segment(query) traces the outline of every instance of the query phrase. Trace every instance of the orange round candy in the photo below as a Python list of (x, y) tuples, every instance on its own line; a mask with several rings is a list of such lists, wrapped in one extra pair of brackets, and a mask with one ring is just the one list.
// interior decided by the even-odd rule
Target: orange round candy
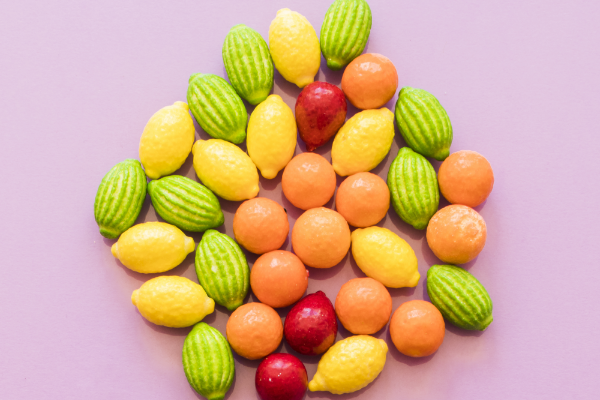
[(282, 190), (286, 198), (295, 206), (301, 209), (306, 210), (324, 205), (330, 200), (334, 193), (336, 185), (336, 175), (331, 164), (323, 157), (314, 153), (301, 153), (293, 158), (286, 166), (282, 175)]
[(392, 299), (388, 291), (383, 284), (371, 278), (356, 278), (349, 281), (344, 284), (339, 291), (335, 301), (335, 309), (337, 317), (345, 328), (353, 334), (374, 334), (385, 326), (389, 320), (392, 310)]
[(439, 347), (442, 343), (445, 335), (445, 325), (443, 317), (439, 310), (432, 303), (422, 300), (414, 300), (403, 303), (394, 313), (390, 322), (390, 334), (392, 341), (397, 349), (403, 354), (412, 357), (424, 357), (433, 354)]
[(235, 352), (241, 356), (251, 360), (262, 358), (276, 350), (281, 342), (283, 335), (283, 325), (279, 316), (275, 310), (267, 305), (260, 303), (248, 303), (239, 307), (232, 313), (227, 322), (226, 329), (227, 340)]
[(427, 227), (426, 237), (429, 246), (435, 255), (442, 261), (452, 264), (464, 264), (474, 259), (481, 251), (485, 245), (487, 233), (486, 225), (483, 219), (476, 211), (469, 207), (461, 205), (450, 205), (437, 211), (431, 219)]
[(344, 218), (338, 213), (326, 208), (320, 207), (306, 211), (297, 219), (292, 232), (292, 245), (295, 253), (302, 261), (305, 265), (316, 268), (330, 268), (341, 262), (348, 252), (351, 242), (351, 236), (348, 224)]
[(306, 290), (308, 285), (308, 272), (299, 258), (291, 252), (280, 250), (276, 250), (262, 255), (256, 261), (252, 267), (250, 277), (250, 283), (253, 292), (261, 302), (275, 308), (285, 307), (291, 305), (302, 297)]
[(386, 182), (378, 176), (369, 172), (362, 172), (353, 175), (345, 179), (339, 187), (336, 197), (336, 209), (346, 220), (350, 225), (361, 228), (368, 227), (376, 224), (384, 218), (389, 208), (390, 202), (390, 193)]
[(360, 109), (378, 109), (385, 105), (394, 95), (398, 86), (398, 77), (396, 69), (393, 63), (386, 57), (382, 55), (374, 53), (363, 54), (356, 58), (346, 67), (341, 82), (342, 90), (353, 105)]
[(476, 207), (485, 201), (491, 192), (494, 184), (494, 175), (490, 164), (486, 158), (475, 151), (462, 150), (452, 154), (444, 160), (439, 169), (438, 176), (438, 180), (441, 193), (451, 204), (460, 204), (472, 207)]
[(282, 206), (274, 201), (267, 198), (253, 198), (242, 203), (239, 207), (235, 214), (233, 222), (233, 230), (236, 241), (250, 252), (257, 254), (261, 254), (278, 249), (284, 244), (289, 232), (289, 225), (287, 214)]

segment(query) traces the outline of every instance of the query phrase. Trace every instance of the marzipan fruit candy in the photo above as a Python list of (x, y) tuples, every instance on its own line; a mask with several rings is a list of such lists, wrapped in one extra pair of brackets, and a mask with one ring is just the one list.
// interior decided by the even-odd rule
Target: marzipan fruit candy
[(225, 39), (222, 51), (222, 55), (229, 81), (239, 95), (254, 106), (267, 98), (273, 86), (274, 68), (268, 46), (260, 34), (256, 31), (243, 24), (233, 26)]
[(209, 296), (217, 303), (232, 311), (241, 305), (248, 292), (249, 284), (249, 268), (244, 254), (237, 243), (230, 237), (215, 230), (206, 230), (197, 248), (195, 262), (195, 267), (199, 282)]
[(397, 124), (402, 135), (407, 144), (415, 151), (425, 156), (441, 161), (448, 157), (453, 137), (452, 127), (448, 115), (437, 99), (430, 93), (424, 90), (408, 87), (403, 87), (400, 92), (395, 108), (395, 115)]
[(218, 75), (197, 73), (190, 77), (187, 95), (188, 104), (195, 118), (201, 127), (213, 138), (226, 140), (236, 144), (242, 143), (246, 136), (247, 112), (242, 100), (231, 85)]
[(429, 161), (419, 154), (404, 146), (399, 152), (389, 168), (387, 182), (389, 188), (394, 209), (401, 219), (417, 229), (425, 229), (432, 216), (436, 213), (439, 203), (439, 193), (436, 173)]
[(469, 272), (461, 268), (451, 265), (434, 265), (427, 271), (427, 290), (430, 300), (440, 311), (446, 320), (458, 327), (469, 330), (485, 330), (493, 320), (492, 311), (493, 305), (490, 297), (483, 285)]
[(148, 192), (156, 212), (167, 222), (176, 226), (181, 229), (193, 232), (203, 232), (208, 229), (217, 227), (223, 224), (224, 218), (218, 198), (206, 187), (195, 181), (186, 177), (175, 175), (151, 181), (148, 185)]
[(365, 0), (336, 0), (329, 8), (326, 14), (321, 28), (320, 37), (320, 43), (321, 51), (327, 62), (327, 66), (333, 70), (339, 70), (361, 54), (368, 40), (372, 23), (372, 17), (370, 8)]
[(139, 161), (134, 159), (127, 159), (113, 167), (103, 178), (97, 192), (94, 205), (94, 215), (102, 236), (111, 239), (115, 239), (134, 224), (139, 214), (146, 195), (146, 176)]
[(195, 391), (209, 400), (222, 400), (233, 383), (235, 372), (234, 360), (229, 343), (221, 333), (204, 322), (201, 322), (195, 325), (184, 341), (182, 357), (184, 371), (189, 383)]

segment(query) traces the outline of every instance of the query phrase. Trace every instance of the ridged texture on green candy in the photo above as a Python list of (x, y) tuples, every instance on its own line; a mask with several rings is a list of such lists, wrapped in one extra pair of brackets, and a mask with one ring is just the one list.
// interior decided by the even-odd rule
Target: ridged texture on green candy
[(368, 40), (372, 23), (372, 16), (370, 8), (366, 1), (362, 0), (336, 0), (329, 8), (326, 14), (321, 28), (320, 37), (320, 42), (321, 50), (327, 62), (328, 67), (333, 70), (339, 70), (361, 54)]
[(151, 181), (148, 185), (148, 192), (157, 213), (167, 222), (176, 226), (181, 229), (193, 232), (203, 232), (208, 229), (217, 227), (223, 224), (224, 218), (218, 199), (208, 188), (188, 178), (176, 175), (172, 175), (156, 180)]
[(222, 400), (233, 383), (235, 372), (234, 360), (230, 346), (224, 336), (217, 330), (200, 321), (194, 327), (185, 339), (182, 354), (183, 368), (189, 384), (200, 394), (210, 400)]
[(445, 110), (434, 96), (425, 90), (408, 87), (403, 87), (400, 92), (395, 108), (396, 122), (405, 141), (413, 150), (427, 157), (431, 157), (441, 161), (448, 157), (453, 137), (451, 122)]
[(400, 149), (397, 156), (392, 163), (388, 172), (387, 183), (389, 188), (394, 209), (401, 219), (418, 229), (423, 229), (427, 227), (429, 221), (438, 209), (439, 199), (438, 183), (435, 171), (427, 159), (407, 147)]
[(115, 239), (134, 224), (141, 210), (146, 194), (146, 187), (147, 183), (146, 176), (139, 161), (134, 159), (128, 159), (114, 166), (103, 178), (97, 192), (94, 205), (94, 211), (95, 219), (103, 236), (110, 239)]
[(450, 265), (433, 265), (427, 272), (427, 289), (430, 300), (440, 311), (445, 318), (454, 325), (464, 329), (473, 330), (485, 330), (493, 320), (492, 313), (492, 300), (483, 285), (471, 274), (462, 268)]
[(236, 144), (243, 142), (246, 136), (247, 112), (242, 100), (231, 85), (219, 76), (211, 74), (195, 74), (190, 77), (187, 95), (188, 104), (196, 120), (207, 133), (214, 138), (226, 140)]
[(258, 104), (267, 98), (273, 86), (273, 64), (268, 46), (259, 33), (243, 24), (232, 27), (225, 39), (222, 51), (222, 55), (229, 80), (239, 95), (253, 105)]
[(249, 267), (244, 254), (237, 243), (226, 234), (222, 234), (215, 230), (206, 230), (197, 248), (195, 262), (195, 267), (199, 282), (209, 296), (219, 304), (231, 311), (242, 305), (249, 289)]

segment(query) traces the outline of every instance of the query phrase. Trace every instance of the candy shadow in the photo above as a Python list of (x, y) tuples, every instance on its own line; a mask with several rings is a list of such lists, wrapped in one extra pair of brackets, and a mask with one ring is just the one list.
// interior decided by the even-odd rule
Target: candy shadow
[(335, 85), (341, 88), (341, 82), (343, 74), (346, 68), (344, 67), (337, 71), (331, 70), (327, 65), (326, 59), (321, 53), (321, 61), (320, 68), (315, 80), (322, 81)]
[[(140, 316), (146, 325), (150, 327), (154, 331), (171, 336), (177, 336), (179, 337), (186, 336), (191, 332), (192, 327), (178, 328), (173, 328), (157, 325), (143, 318), (140, 313)], [(204, 319), (202, 322), (206, 322)], [(139, 315), (139, 310), (138, 313)]]
[(287, 81), (275, 68), (274, 73), (274, 85), (272, 93), (274, 94), (278, 94), (276, 89), (278, 89), (282, 92), (287, 96), (290, 97), (294, 104), (296, 100), (302, 89), (293, 83)]
[(485, 333), (485, 331), (471, 330), (466, 330), (455, 326), (446, 320), (445, 321), (446, 330), (458, 336), (465, 337), (478, 337)]
[(390, 209), (388, 211), (388, 215), (390, 219), (394, 225), (398, 230), (398, 231), (415, 240), (419, 240), (424, 239), (426, 233), (426, 229), (421, 230), (417, 230), (407, 223), (402, 220), (394, 210), (393, 206), (390, 206)]
[(282, 173), (283, 175), (283, 170), (284, 169), (280, 170), (275, 178), (269, 179), (265, 178), (259, 173), (260, 188), (269, 191), (271, 191), (277, 188), (277, 186), (281, 183)]
[(349, 251), (340, 262), (334, 266), (330, 268), (324, 268), (324, 269), (308, 267), (309, 268), (309, 279), (322, 280), (328, 279), (338, 274), (343, 268), (349, 256)]

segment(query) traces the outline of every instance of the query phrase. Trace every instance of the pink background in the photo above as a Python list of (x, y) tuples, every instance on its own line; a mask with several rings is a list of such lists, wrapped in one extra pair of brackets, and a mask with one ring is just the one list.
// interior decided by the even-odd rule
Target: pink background
[[(100, 179), (117, 162), (138, 156), (139, 137), (147, 120), (157, 109), (185, 99), (188, 76), (199, 71), (226, 77), (220, 49), (230, 27), (243, 22), (268, 37), (268, 27), (277, 10), (286, 6), (306, 16), (318, 33), (330, 1), (109, 1), (5, 2), (0, 11), (0, 168), (2, 176), (0, 247), (0, 399), (197, 399), (184, 377), (180, 351), (188, 329), (167, 329), (145, 322), (130, 301), (130, 294), (150, 277), (126, 270), (108, 251), (113, 241), (100, 237), (93, 216), (93, 201)], [(496, 183), (488, 202), (477, 208), (488, 224), (488, 243), (479, 258), (465, 266), (486, 286), (494, 302), (494, 321), (485, 333), (472, 333), (448, 326), (444, 343), (436, 354), (424, 359), (409, 359), (391, 347), (384, 372), (367, 389), (345, 396), (309, 392), (305, 398), (374, 399), (593, 399), (600, 390), (598, 216), (600, 57), (600, 7), (596, 1), (505, 0), (501, 1), (370, 1), (374, 20), (367, 51), (385, 54), (398, 68), (400, 86), (422, 87), (437, 96), (451, 117), (455, 136), (451, 151), (470, 148), (486, 156), (494, 168)], [(309, 294), (321, 289), (333, 300), (344, 281), (362, 274), (350, 256), (331, 270), (310, 270)], [(427, 247), (423, 232), (410, 228), (391, 209), (382, 224), (406, 239), (417, 253), (422, 277), (431, 265), (439, 262)], [(253, 381), (257, 363), (236, 357), (236, 379), (228, 399), (256, 399)], [(281, 196), (280, 174), (274, 181), (261, 180), (260, 195), (278, 200), (288, 209), (291, 226), (300, 212)], [(427, 298), (423, 277), (416, 288), (391, 290), (395, 308), (407, 300)], [(299, 89), (276, 73), (274, 90), (293, 108)], [(389, 155), (374, 171), (384, 177), (403, 140), (398, 133)], [(192, 253), (183, 264), (168, 273), (196, 280)], [(223, 332), (228, 314), (220, 308), (204, 320)], [(231, 224), (238, 203), (222, 201), (227, 220), (221, 230), (232, 235)], [(343, 73), (329, 71), (323, 62), (317, 78), (339, 85)], [(157, 220), (148, 198), (137, 222)], [(302, 357), (311, 378), (319, 358)], [(179, 173), (195, 178), (190, 157)], [(330, 144), (317, 151), (329, 158)], [(387, 328), (375, 335), (389, 341)], [(342, 328), (337, 339), (349, 336)], [(207, 138), (198, 126), (197, 137)], [(299, 141), (297, 154), (305, 149)], [(393, 109), (396, 97), (387, 106)]]

